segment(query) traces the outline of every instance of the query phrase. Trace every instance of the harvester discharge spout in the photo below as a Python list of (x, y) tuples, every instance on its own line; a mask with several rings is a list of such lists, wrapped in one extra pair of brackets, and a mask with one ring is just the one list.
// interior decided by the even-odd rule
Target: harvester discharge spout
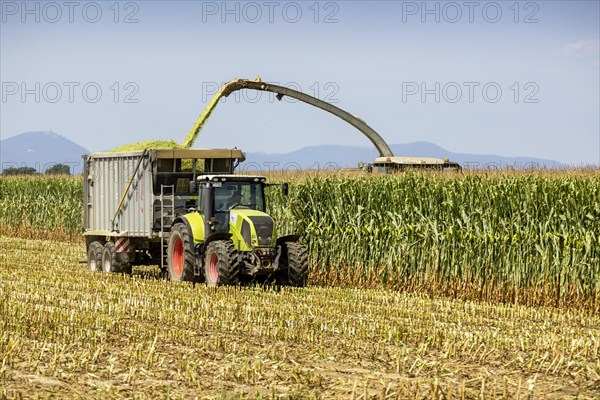
[(216, 93), (196, 122), (188, 134), (183, 144), (184, 149), (192, 145), (204, 123), (216, 106), (220, 98), (229, 96), (233, 92), (244, 89), (250, 89), (275, 93), (278, 100), (281, 100), (285, 95), (328, 112), (340, 118), (356, 128), (361, 132), (371, 141), (378, 151), (381, 157), (394, 157), (391, 149), (379, 134), (361, 119), (329, 103), (299, 91), (282, 86), (264, 82), (258, 78), (254, 80), (236, 79), (231, 81), (221, 86), (220, 90)]

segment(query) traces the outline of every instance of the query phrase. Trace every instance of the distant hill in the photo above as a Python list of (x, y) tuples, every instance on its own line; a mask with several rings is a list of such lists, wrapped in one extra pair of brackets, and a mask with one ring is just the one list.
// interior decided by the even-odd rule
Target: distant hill
[[(34, 168), (39, 172), (44, 172), (51, 164), (62, 163), (71, 166), (72, 173), (81, 173), (82, 169), (81, 155), (89, 153), (87, 149), (56, 133), (50, 132), (28, 132), (0, 141), (0, 171), (4, 168), (25, 166)], [(292, 152), (280, 154), (248, 153), (246, 162), (241, 165), (242, 169), (252, 170), (263, 169), (314, 169), (356, 167), (359, 162), (373, 162), (378, 153), (374, 148), (337, 145), (307, 146)], [(528, 157), (505, 157), (498, 155), (489, 155), (454, 153), (428, 142), (413, 142), (415, 143), (390, 145), (395, 155), (446, 158), (459, 163), (466, 168), (475, 168), (534, 167), (560, 168), (565, 166), (558, 161)]]
[[(359, 162), (373, 162), (378, 155), (377, 151), (373, 148), (333, 145), (322, 145), (305, 147), (296, 151), (283, 154), (247, 153), (246, 168), (254, 168), (250, 164), (261, 166), (265, 168), (280, 169), (310, 168), (347, 167), (356, 167)], [(560, 168), (566, 165), (554, 160), (542, 159), (531, 157), (506, 157), (498, 155), (454, 153), (428, 142), (414, 142), (407, 144), (389, 145), (396, 156), (405, 156), (447, 158), (459, 163), (466, 168), (502, 168), (509, 167), (524, 168), (533, 166), (541, 168)]]
[(60, 163), (71, 166), (71, 174), (82, 173), (82, 155), (90, 152), (76, 143), (56, 133), (49, 131), (45, 132), (29, 132), (17, 135), (0, 141), (0, 172), (5, 168), (26, 166), (35, 168), (39, 172), (43, 173), (47, 168), (55, 164)]

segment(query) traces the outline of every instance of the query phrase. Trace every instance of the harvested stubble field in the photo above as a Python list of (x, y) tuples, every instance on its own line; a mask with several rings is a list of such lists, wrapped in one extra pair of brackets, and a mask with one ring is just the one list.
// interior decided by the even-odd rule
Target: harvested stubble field
[(159, 279), (158, 269), (135, 268), (133, 276), (90, 273), (76, 263), (85, 253), (81, 244), (0, 236), (0, 380), (2, 397), (119, 398), (399, 398), (487, 398), (597, 398), (600, 393), (600, 317), (582, 310), (506, 305), (437, 298), (388, 290), (340, 288), (275, 289), (258, 287), (209, 289), (203, 285), (179, 284)]
[(274, 189), (269, 206), (282, 234), (299, 231), (309, 248), (311, 258), (310, 287), (301, 290), (254, 287), (209, 289), (202, 285), (178, 284), (162, 279), (157, 268), (134, 268), (133, 276), (93, 274), (76, 262), (86, 254), (80, 237), (82, 185), (79, 177), (0, 178), (0, 397), (137, 398), (475, 398), (600, 398), (600, 175), (597, 170), (557, 172), (484, 172), (440, 175), (411, 173), (390, 177), (345, 176), (330, 173), (277, 175), (270, 178), (291, 181), (290, 196), (285, 199)]

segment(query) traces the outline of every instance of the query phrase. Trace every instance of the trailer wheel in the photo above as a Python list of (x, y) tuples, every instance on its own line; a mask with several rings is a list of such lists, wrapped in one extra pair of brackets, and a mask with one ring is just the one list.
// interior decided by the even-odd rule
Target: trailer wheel
[(308, 274), (308, 253), (306, 248), (304, 245), (294, 242), (282, 243), (279, 250), (282, 252), (280, 260), (280, 269), (277, 274), (277, 283), (281, 285), (300, 287), (305, 287), (306, 285)]
[(102, 263), (103, 247), (101, 243), (97, 241), (93, 241), (88, 247), (87, 262), (88, 270), (95, 272), (102, 272)]
[(116, 259), (115, 246), (114, 242), (110, 241), (104, 245), (104, 249), (102, 253), (102, 271), (109, 273), (113, 273), (120, 272), (120, 266)]
[(173, 226), (169, 237), (167, 257), (167, 271), (169, 279), (175, 281), (194, 281), (194, 271), (195, 255), (190, 235), (186, 226), (182, 223), (178, 223)]
[(238, 256), (238, 252), (231, 241), (221, 240), (216, 240), (209, 244), (206, 252), (205, 267), (205, 281), (208, 286), (235, 285), (239, 283), (240, 261)]

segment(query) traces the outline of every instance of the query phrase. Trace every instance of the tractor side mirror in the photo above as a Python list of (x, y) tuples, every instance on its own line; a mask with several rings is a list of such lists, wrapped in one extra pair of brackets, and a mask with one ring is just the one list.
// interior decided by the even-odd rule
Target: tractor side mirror
[(196, 193), (197, 188), (196, 183), (195, 181), (191, 180), (188, 184), (188, 193)]
[(283, 183), (282, 186), (282, 192), (283, 196), (288, 196), (289, 188), (289, 187), (288, 183)]

